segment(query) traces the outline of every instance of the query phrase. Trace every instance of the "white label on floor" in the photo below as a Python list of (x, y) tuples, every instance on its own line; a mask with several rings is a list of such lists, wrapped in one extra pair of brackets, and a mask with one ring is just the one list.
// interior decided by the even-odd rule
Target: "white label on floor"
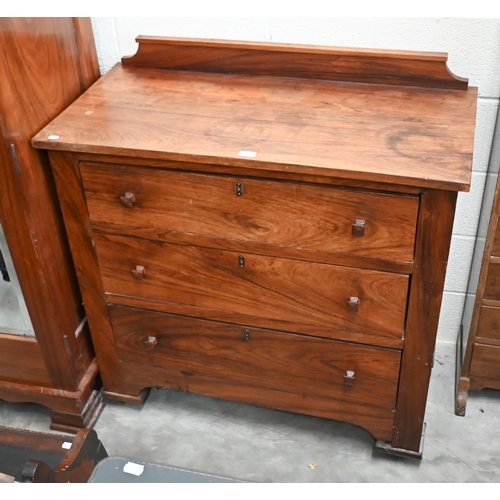
[(123, 471), (126, 473), (132, 474), (138, 476), (142, 474), (144, 470), (144, 466), (139, 464), (131, 463), (133, 462), (129, 462), (124, 466)]
[(65, 442), (62, 444), (62, 448), (66, 449), (70, 449), (72, 447), (72, 443), (68, 442)]

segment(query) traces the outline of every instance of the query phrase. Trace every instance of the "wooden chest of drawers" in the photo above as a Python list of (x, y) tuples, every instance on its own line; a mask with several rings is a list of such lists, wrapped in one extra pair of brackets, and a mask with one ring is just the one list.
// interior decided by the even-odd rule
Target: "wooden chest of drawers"
[(140, 37), (139, 54), (124, 60), (32, 140), (34, 145), (49, 150), (107, 398), (142, 402), (151, 386), (167, 387), (350, 422), (368, 428), (383, 451), (421, 456), (421, 435), (457, 192), (469, 188), (477, 92), (446, 72), (446, 55), (373, 51)]
[(500, 222), (500, 179), (498, 175), (500, 164), (500, 114), (497, 114), (495, 133), (492, 145), (488, 173), (486, 179), (483, 198), (469, 280), (468, 289), (463, 313), (461, 326), (457, 340), (456, 403), (455, 411), (457, 415), (465, 416), (469, 390), (500, 389)]

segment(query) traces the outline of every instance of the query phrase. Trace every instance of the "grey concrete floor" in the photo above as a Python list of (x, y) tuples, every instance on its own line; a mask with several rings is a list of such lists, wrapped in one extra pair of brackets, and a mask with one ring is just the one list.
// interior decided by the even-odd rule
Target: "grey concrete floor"
[[(142, 461), (169, 464), (260, 483), (491, 483), (500, 481), (500, 391), (487, 390), (470, 393), (465, 418), (454, 415), (455, 345), (438, 341), (425, 420), (427, 424), (423, 457), (421, 461), (372, 453), (374, 440), (369, 432), (354, 425), (231, 402), (163, 389), (154, 389), (143, 407), (109, 401), (95, 427), (110, 456), (123, 456)], [(0, 424), (48, 432), (50, 423), (48, 410), (35, 404), (14, 404), (0, 401)]]

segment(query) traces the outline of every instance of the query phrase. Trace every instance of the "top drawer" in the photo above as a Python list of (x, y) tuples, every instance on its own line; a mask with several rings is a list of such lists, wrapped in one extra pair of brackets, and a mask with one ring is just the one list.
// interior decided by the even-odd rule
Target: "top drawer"
[(94, 229), (157, 240), (189, 242), (188, 237), (205, 238), (204, 245), (229, 248), (240, 243), (260, 245), (259, 251), (264, 253), (273, 247), (284, 256), (288, 250), (311, 254), (309, 258), (320, 261), (332, 254), (345, 254), (406, 263), (413, 260), (414, 244), (419, 197), (376, 193), (290, 182), (194, 173), (143, 167), (81, 163), (80, 167), (91, 221)]

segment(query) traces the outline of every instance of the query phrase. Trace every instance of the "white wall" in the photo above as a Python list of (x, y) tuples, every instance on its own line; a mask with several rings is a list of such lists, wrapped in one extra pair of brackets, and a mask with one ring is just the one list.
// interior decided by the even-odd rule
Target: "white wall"
[(213, 17), (201, 18), (92, 18), (101, 71), (105, 73), (125, 55), (135, 54), (137, 47), (135, 37), (139, 35), (171, 36), (312, 44), (321, 45), (448, 52), (449, 69), (458, 76), (469, 78), (469, 84), (479, 88), (478, 111), (471, 192), (459, 195), (438, 336), (438, 340), (455, 342), (460, 323), (486, 175), (500, 93), (500, 18), (348, 18), (344, 17), (310, 18), (248, 17), (234, 18)]

